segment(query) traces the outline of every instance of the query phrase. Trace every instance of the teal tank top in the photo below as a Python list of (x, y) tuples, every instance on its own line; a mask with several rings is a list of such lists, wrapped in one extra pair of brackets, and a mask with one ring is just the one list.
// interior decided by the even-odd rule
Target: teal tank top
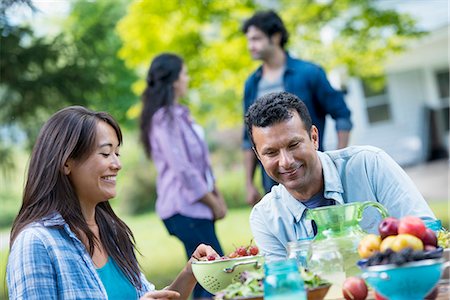
[(137, 293), (136, 289), (124, 274), (115, 262), (112, 257), (108, 257), (108, 261), (103, 267), (96, 269), (97, 272), (106, 290), (108, 297), (108, 299), (112, 300), (119, 299), (117, 300), (130, 299), (137, 299)]

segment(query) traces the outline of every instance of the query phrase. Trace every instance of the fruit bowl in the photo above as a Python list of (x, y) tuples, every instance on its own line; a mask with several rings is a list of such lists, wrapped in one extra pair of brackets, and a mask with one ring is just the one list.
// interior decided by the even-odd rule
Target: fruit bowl
[(362, 277), (370, 286), (383, 296), (393, 300), (408, 300), (423, 299), (433, 288), (438, 282), (444, 269), (450, 267), (450, 262), (445, 263), (441, 257), (440, 259), (429, 259), (411, 262), (406, 263), (400, 266), (393, 264), (371, 266), (362, 268), (363, 272)]
[(208, 261), (192, 261), (192, 268), (194, 275), (198, 282), (204, 289), (213, 294), (217, 293), (219, 291), (224, 289), (231, 284), (233, 280), (238, 281), (242, 272), (247, 271), (253, 271), (262, 267), (265, 259), (260, 254), (255, 256), (249, 256)]
[[(325, 297), (328, 291), (331, 286), (331, 284), (325, 284), (327, 285), (322, 285), (315, 288), (308, 288), (306, 289), (307, 293), (307, 300), (323, 300)], [(234, 297), (233, 300), (264, 300), (264, 299), (263, 295), (255, 295), (257, 296), (241, 297)]]

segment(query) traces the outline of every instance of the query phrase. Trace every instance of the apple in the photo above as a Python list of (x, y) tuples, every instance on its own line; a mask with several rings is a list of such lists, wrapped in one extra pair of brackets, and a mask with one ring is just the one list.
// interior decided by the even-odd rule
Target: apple
[(426, 245), (430, 245), (436, 247), (437, 247), (437, 238), (436, 233), (432, 230), (428, 228), (426, 228), (425, 233), (421, 240), (422, 240), (423, 244)]
[(409, 234), (398, 234), (392, 242), (391, 247), (390, 247), (393, 251), (398, 252), (401, 250), (409, 247), (416, 251), (422, 251), (424, 248), (423, 242), (417, 237), (413, 235)]
[(361, 258), (367, 258), (371, 256), (376, 252), (380, 251), (381, 238), (377, 235), (373, 234), (367, 234), (367, 235), (363, 237), (359, 243), (358, 248), (358, 252)]
[(397, 236), (395, 235), (390, 235), (392, 236), (387, 236), (387, 237), (383, 239), (380, 245), (380, 252), (384, 252), (385, 251), (389, 248), (392, 248), (392, 244), (394, 240), (395, 240)]
[(345, 299), (348, 300), (365, 300), (368, 294), (368, 290), (367, 286), (365, 282), (362, 278), (358, 277), (347, 277), (343, 284), (343, 288), (342, 292)]
[(411, 216), (407, 216), (400, 219), (398, 227), (398, 234), (409, 234), (417, 237), (422, 240), (425, 234), (426, 228), (425, 224), (424, 223), (419, 217)]
[(399, 221), (397, 218), (393, 217), (388, 217), (384, 219), (383, 219), (381, 223), (379, 224), (378, 228), (381, 238), (384, 239), (388, 236), (393, 236), (398, 234), (398, 229)]

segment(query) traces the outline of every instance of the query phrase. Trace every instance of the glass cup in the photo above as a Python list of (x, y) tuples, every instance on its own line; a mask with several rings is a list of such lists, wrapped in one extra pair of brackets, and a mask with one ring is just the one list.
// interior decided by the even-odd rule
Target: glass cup
[(313, 243), (311, 246), (311, 251), (312, 253), (308, 263), (309, 270), (318, 275), (332, 284), (325, 298), (326, 299), (343, 299), (342, 288), (343, 284), (346, 278), (346, 275), (344, 269), (344, 260), (335, 243), (330, 240), (324, 240), (319, 243)]
[(274, 261), (265, 264), (264, 269), (265, 274), (264, 285), (264, 300), (290, 300), (294, 299), (299, 300), (306, 300), (306, 292), (304, 287), (304, 283), (298, 270), (297, 262), (293, 259), (286, 260)]
[(306, 237), (308, 238), (304, 238), (297, 241), (293, 241), (288, 243), (287, 252), (287, 258), (296, 260), (297, 264), (299, 268), (307, 268), (308, 255), (310, 254), (310, 250), (312, 239), (311, 237)]

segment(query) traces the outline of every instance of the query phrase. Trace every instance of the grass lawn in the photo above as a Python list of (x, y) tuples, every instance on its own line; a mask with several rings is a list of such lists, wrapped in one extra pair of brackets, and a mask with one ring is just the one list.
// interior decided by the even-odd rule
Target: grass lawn
[[(162, 288), (170, 283), (185, 264), (186, 260), (184, 249), (181, 243), (176, 238), (169, 236), (162, 222), (153, 212), (135, 217), (125, 217), (124, 220), (130, 227), (134, 233), (137, 242), (137, 246), (142, 255), (139, 257), (139, 261), (148, 279), (155, 284), (157, 288)], [(226, 254), (234, 250), (234, 247), (249, 243), (252, 237), (249, 226), (248, 219), (250, 208), (241, 208), (237, 209), (231, 209), (225, 219), (217, 222), (217, 230), (219, 238)], [(449, 229), (449, 205), (447, 201), (430, 202), (432, 210), (435, 212), (437, 218), (441, 219), (445, 227)], [(5, 282), (5, 273), (7, 254), (5, 249), (0, 252), (0, 299), (6, 299)]]

